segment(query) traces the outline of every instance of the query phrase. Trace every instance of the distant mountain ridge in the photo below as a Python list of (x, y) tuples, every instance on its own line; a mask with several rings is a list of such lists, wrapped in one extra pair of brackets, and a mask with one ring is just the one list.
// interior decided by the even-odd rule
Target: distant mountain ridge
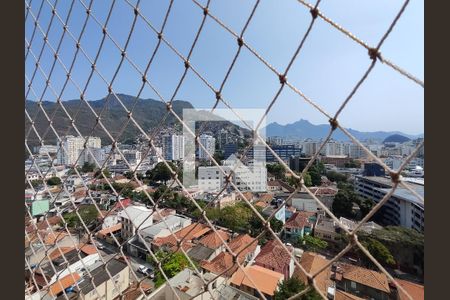
[[(288, 138), (294, 138), (303, 139), (310, 138), (316, 140), (318, 140), (326, 137), (330, 129), (330, 124), (323, 124), (315, 125), (304, 119), (300, 119), (299, 121), (289, 124), (283, 125), (273, 122), (266, 126), (266, 137), (277, 136)], [(348, 128), (346, 129), (355, 137), (360, 140), (365, 140), (370, 139), (382, 141), (388, 137), (395, 134), (404, 136), (410, 139), (413, 139), (423, 137), (423, 134), (417, 135), (410, 135), (398, 131), (388, 132), (382, 131), (368, 132), (364, 132)], [(349, 140), (348, 136), (343, 133), (340, 129), (336, 129), (333, 133), (332, 138), (339, 141), (345, 141)]]
[[(119, 141), (123, 142), (132, 140), (142, 133), (131, 121), (124, 128), (124, 125), (128, 118), (128, 116), (124, 108), (112, 94), (102, 99), (89, 101), (87, 102), (98, 115), (103, 110), (101, 117), (101, 121), (110, 134), (114, 138), (121, 134)], [(122, 94), (116, 94), (127, 109), (132, 111), (132, 116), (143, 130), (147, 133), (161, 125), (162, 119), (167, 112), (166, 104), (161, 101), (150, 99), (137, 99), (133, 96)], [(75, 124), (82, 135), (100, 136), (103, 145), (111, 144), (111, 140), (106, 132), (98, 124), (92, 133), (92, 129), (96, 123), (96, 119), (90, 108), (84, 101), (78, 100), (62, 101), (69, 114), (75, 120)], [(79, 135), (72, 127), (70, 120), (65, 113), (57, 103), (49, 101), (43, 101), (42, 105), (50, 119), (54, 115), (52, 123), (59, 136), (70, 135)], [(35, 120), (35, 126), (40, 136), (45, 140), (45, 144), (56, 142), (56, 136), (51, 129), (47, 130), (50, 125), (38, 105), (37, 101), (26, 100), (26, 108), (31, 118)], [(214, 132), (224, 128), (237, 134), (241, 133), (247, 135), (249, 131), (245, 130), (234, 124), (224, 120), (208, 124), (205, 129)], [(172, 101), (172, 107), (176, 114), (182, 118), (183, 113), (183, 109), (190, 109), (194, 108), (190, 102), (179, 100)], [(164, 126), (174, 126), (181, 130), (181, 125), (172, 113), (164, 121)], [(29, 145), (38, 145), (38, 139), (35, 133), (31, 130), (28, 140)], [(25, 132), (29, 132), (30, 124), (28, 118), (25, 118)]]

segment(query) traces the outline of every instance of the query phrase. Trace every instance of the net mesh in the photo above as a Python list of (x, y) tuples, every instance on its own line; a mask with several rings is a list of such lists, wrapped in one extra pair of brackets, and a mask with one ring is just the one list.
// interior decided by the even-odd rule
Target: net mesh
[[(398, 187), (406, 188), (423, 202), (422, 197), (398, 176), (424, 145), (422, 140), (396, 171), (390, 168), (339, 123), (339, 117), (362, 84), (370, 75), (376, 64), (383, 64), (423, 88), (424, 82), (381, 55), (380, 50), (410, 2), (405, 1), (378, 43), (372, 47), (322, 13), (319, 8), (320, 2), (311, 3), (301, 0), (297, 1), (300, 7), (310, 12), (311, 20), (285, 69), (278, 70), (244, 39), (245, 34), (261, 1), (253, 3), (242, 29), (238, 33), (218, 17), (210, 8), (211, 1), (200, 2), (192, 0), (200, 21), (191, 46), (181, 52), (164, 33), (173, 13), (174, 1), (168, 1), (160, 26), (154, 25), (146, 10), (141, 10), (141, 1), (109, 1), (96, 6), (94, 1), (73, 0), (63, 5), (57, 0), (25, 0), (25, 20), (28, 24), (25, 42), (26, 78), (25, 99), (36, 99), (33, 105), (26, 101), (25, 116), (25, 147), (31, 161), (25, 169), (26, 184), (35, 198), (43, 191), (49, 196), (51, 208), (66, 196), (71, 218), (67, 217), (68, 212), (56, 208), (52, 217), (46, 212), (39, 223), (29, 222), (24, 235), (27, 248), (25, 268), (29, 275), (24, 286), (27, 296), (39, 292), (41, 298), (55, 295), (55, 289), (66, 299), (73, 297), (67, 287), (73, 285), (82, 291), (91, 286), (91, 297), (102, 299), (104, 292), (96, 272), (100, 269), (107, 274), (114, 296), (123, 299), (151, 299), (148, 287), (149, 277), (138, 274), (135, 264), (128, 255), (127, 248), (130, 242), (137, 239), (176, 298), (180, 299), (179, 286), (175, 286), (164, 267), (169, 257), (158, 254), (140, 230), (151, 218), (159, 218), (173, 237), (173, 250), (186, 258), (187, 265), (198, 278), (200, 289), (189, 297), (194, 298), (200, 295), (213, 298), (227, 298), (215, 284), (231, 270), (240, 270), (262, 299), (268, 298), (240, 257), (263, 237), (276, 240), (306, 277), (306, 288), (290, 298), (300, 298), (313, 289), (326, 300), (327, 294), (317, 283), (318, 276), (352, 249), (359, 248), (373, 263), (407, 298), (412, 299), (408, 293), (358, 240), (358, 231), (389, 199)], [(159, 150), (157, 141), (170, 118), (198, 141), (199, 134), (207, 128), (209, 122), (204, 122), (197, 132), (192, 131), (174, 107), (174, 103), (188, 76), (193, 76), (207, 88), (215, 100), (211, 112), (221, 105), (229, 109), (253, 134), (252, 140), (265, 146), (297, 183), (295, 190), (284, 200), (283, 205), (301, 190), (306, 191), (346, 235), (349, 244), (315, 272), (308, 272), (270, 224), (282, 205), (268, 216), (263, 216), (231, 178), (232, 174), (226, 171), (203, 144), (197, 143), (227, 180), (226, 184), (206, 206), (200, 204), (179, 177), (181, 167), (170, 163)], [(313, 165), (336, 129), (339, 129), (371, 159), (379, 163), (390, 175), (392, 188), (351, 231), (343, 224), (310, 188), (303, 185), (301, 180)], [(307, 42), (313, 28), (320, 21), (330, 25), (329, 30), (336, 30), (366, 50), (370, 65), (345, 98), (335, 113), (329, 113), (288, 80), (288, 73)], [(294, 172), (258, 133), (263, 121), (277, 102), (282, 91), (291, 90), (303, 101), (327, 118), (330, 124), (329, 132), (301, 173)], [(224, 96), (224, 87), (233, 75), (233, 70), (243, 52), (256, 58), (259, 64), (274, 74), (279, 86), (268, 105), (260, 122), (252, 128)], [(252, 242), (237, 250), (208, 216), (206, 212), (230, 187), (262, 224), (262, 229)], [(236, 50), (222, 80), (215, 86), (191, 60), (207, 24), (211, 22), (220, 27), (224, 33), (236, 41)], [(158, 194), (149, 191), (138, 171), (141, 163), (131, 164), (119, 143), (129, 127), (147, 144), (142, 153), (142, 158), (154, 153), (170, 171), (171, 178), (169, 188)], [(126, 187), (115, 184), (107, 169), (110, 163), (117, 158), (123, 161), (129, 177), (142, 192), (150, 212), (146, 218), (135, 223), (123, 201), (116, 201), (116, 209), (104, 210), (92, 185), (101, 183), (116, 200), (120, 200)], [(206, 274), (190, 256), (184, 246), (199, 228), (206, 228), (215, 233), (225, 251), (231, 254), (232, 264), (217, 274)], [(53, 140), (57, 141), (56, 157), (69, 155), (70, 150), (64, 146), (64, 137), (70, 134), (84, 138), (83, 150), (70, 164), (71, 177), (65, 176), (57, 189), (46, 180), (62, 171), (54, 160), (55, 155), (46, 154), (51, 164), (44, 168), (32, 149), (32, 145), (47, 146)], [(174, 187), (178, 187), (189, 202), (200, 212), (198, 222), (181, 235), (170, 225), (159, 207), (164, 205), (164, 201)], [(185, 67), (169, 97), (164, 97), (150, 78), (157, 55), (163, 47), (174, 55), (173, 60)], [(146, 89), (150, 89), (165, 106), (153, 129), (147, 132), (134, 116), (139, 110), (139, 99)], [(115, 215), (119, 210), (122, 220), (131, 220), (135, 228), (130, 236), (110, 235), (110, 245), (105, 251), (96, 238), (104, 220)], [(131, 68), (138, 74), (136, 95), (126, 104), (121, 95), (116, 93), (116, 87), (121, 82), (120, 71), (124, 68)], [(127, 52), (131, 44), (138, 42), (135, 35), (142, 39), (153, 39), (155, 43), (146, 61), (136, 60)], [(126, 34), (118, 40), (108, 28), (114, 12), (132, 16), (131, 26), (124, 28)], [(87, 94), (94, 82), (105, 87), (109, 93), (101, 107), (94, 107)], [(94, 218), (88, 216), (80, 202), (76, 202), (69, 184), (70, 177), (81, 182), (83, 203), (90, 203)], [(120, 60), (106, 71), (98, 67), (106, 46), (116, 49)], [(112, 145), (101, 162), (90, 145), (97, 134), (102, 133), (102, 143)], [(114, 262), (121, 258), (130, 270), (125, 288), (114, 273)], [(88, 154), (98, 170), (92, 179), (86, 177), (77, 166)], [(113, 104), (123, 111), (124, 121), (114, 128), (106, 119)], [(67, 90), (76, 91), (80, 96), (79, 105), (75, 108), (62, 100)], [(76, 260), (85, 273), (83, 282), (71, 266)], [(87, 258), (98, 253), (98, 269), (93, 269)], [(25, 203), (25, 219), (33, 220), (31, 205)], [(79, 11), (85, 14), (74, 26), (68, 26)], [(88, 27), (96, 27), (101, 34), (90, 37)], [(244, 161), (253, 143), (249, 143), (240, 158)], [(51, 84), (55, 76), (64, 77), (60, 85)], [(84, 68), (83, 77), (75, 76), (81, 64)], [(44, 100), (54, 100), (50, 111)], [(41, 180), (41, 187), (37, 189), (34, 180)], [(65, 122), (64, 126), (58, 126), (59, 122)], [(43, 83), (37, 87), (36, 81)], [(50, 272), (53, 276), (44, 276)]]

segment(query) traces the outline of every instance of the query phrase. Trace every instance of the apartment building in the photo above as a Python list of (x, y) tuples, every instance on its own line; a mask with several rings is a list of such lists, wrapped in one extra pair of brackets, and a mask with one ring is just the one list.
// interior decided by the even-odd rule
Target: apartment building
[[(420, 232), (424, 232), (424, 202), (407, 189), (399, 185), (387, 202), (383, 205), (378, 213), (377, 213), (381, 220), (382, 225), (392, 225), (415, 229)], [(371, 199), (377, 203), (392, 189), (392, 184), (391, 179), (384, 177), (356, 176), (355, 185), (355, 191), (361, 196), (365, 198)], [(410, 182), (405, 182), (407, 185), (423, 198), (424, 194), (424, 185), (417, 182), (414, 183)]]
[(184, 143), (184, 136), (180, 135), (164, 135), (162, 138), (162, 150), (164, 159), (169, 160), (180, 160), (184, 159), (185, 150)]

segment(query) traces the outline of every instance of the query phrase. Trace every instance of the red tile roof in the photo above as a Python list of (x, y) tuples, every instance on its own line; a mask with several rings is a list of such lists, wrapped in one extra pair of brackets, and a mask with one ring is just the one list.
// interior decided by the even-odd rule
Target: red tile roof
[(217, 233), (213, 231), (212, 231), (199, 240), (199, 243), (206, 247), (210, 248), (211, 249), (216, 249), (223, 245), (222, 241), (221, 241), (220, 237), (227, 243), (231, 235), (227, 232), (222, 230), (217, 230)]
[[(306, 272), (310, 274), (314, 274), (324, 267), (324, 266), (330, 262), (324, 257), (318, 254), (311, 252), (304, 252), (300, 260), (300, 265), (304, 268)], [(330, 286), (331, 282), (330, 278), (331, 272), (331, 265), (315, 277), (316, 284), (321, 291), (326, 295), (328, 286)], [(307, 276), (300, 268), (296, 267), (293, 277), (294, 275), (306, 284), (308, 283)]]
[[(230, 253), (226, 252), (222, 252), (209, 262), (205, 261), (201, 263), (202, 268), (206, 270), (215, 274), (220, 274), (225, 271), (224, 276), (231, 276), (236, 270), (239, 267), (233, 263), (233, 257)], [(245, 259), (248, 254), (254, 252), (257, 246), (257, 240), (251, 237), (247, 234), (242, 234), (244, 235), (240, 235), (229, 242), (228, 245), (234, 253), (239, 253), (238, 259), (241, 264)], [(246, 248), (244, 247), (249, 246)]]
[(302, 228), (308, 225), (312, 225), (309, 220), (309, 218), (315, 214), (314, 212), (298, 211), (297, 211), (286, 221), (285, 228)]
[(387, 276), (383, 273), (353, 265), (344, 263), (340, 263), (337, 272), (342, 274), (342, 278), (362, 284), (384, 292), (390, 293), (390, 290)]
[[(277, 289), (278, 283), (284, 279), (283, 274), (262, 267), (255, 265), (250, 266), (245, 266), (245, 272), (239, 268), (233, 275), (231, 279), (232, 284), (240, 287), (242, 285), (253, 289), (258, 290), (267, 295), (273, 296)], [(251, 279), (250, 281), (249, 276)]]
[[(260, 253), (255, 257), (255, 263), (261, 266), (281, 272), (290, 263), (291, 259), (290, 253), (286, 251), (278, 240), (271, 240), (265, 244), (261, 249)], [(291, 248), (291, 252), (293, 250), (291, 246), (286, 248)]]
[(79, 280), (80, 278), (79, 274), (75, 272), (67, 275), (63, 277), (59, 280), (54, 283), (50, 286), (50, 295), (55, 296), (62, 292), (65, 289), (75, 284), (75, 282)]
[[(424, 286), (422, 285), (411, 282), (404, 280), (396, 279), (396, 282), (411, 296), (413, 300), (423, 300), (424, 298)], [(409, 299), (405, 293), (403, 293), (399, 288), (398, 290), (399, 300), (404, 300)]]
[[(200, 223), (193, 223), (188, 226), (177, 231), (173, 234), (179, 239), (183, 239), (183, 244), (191, 240), (200, 232), (207, 233), (210, 229), (208, 226)], [(153, 240), (152, 244), (159, 247), (164, 246), (172, 247), (176, 247), (177, 244), (176, 239), (173, 235), (170, 235), (165, 237), (159, 237)]]
[(354, 295), (340, 290), (336, 290), (335, 295), (335, 296), (334, 300), (364, 300), (364, 299)]

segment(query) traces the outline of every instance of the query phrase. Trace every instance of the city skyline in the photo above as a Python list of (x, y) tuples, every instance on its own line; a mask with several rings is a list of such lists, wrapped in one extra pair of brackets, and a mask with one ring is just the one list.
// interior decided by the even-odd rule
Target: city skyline
[[(330, 114), (334, 114), (370, 64), (366, 50), (319, 19), (288, 75), (288, 80)], [(413, 134), (423, 133), (423, 114), (424, 96), (422, 88), (410, 82), (379, 61), (373, 71), (348, 104), (338, 119), (343, 126), (368, 131), (395, 129)], [(278, 70), (283, 70), (292, 56), (310, 20), (309, 12), (296, 2), (261, 2), (244, 36), (245, 40), (272, 65)], [(221, 94), (233, 108), (266, 108), (279, 86), (278, 78), (260, 63), (248, 50), (244, 48)], [(370, 45), (375, 45), (387, 29), (401, 4), (383, 1), (366, 5), (357, 1), (347, 1), (346, 5), (330, 2), (321, 3), (320, 10)], [(423, 79), (423, 2), (412, 2), (381, 49), (382, 55), (419, 78)], [(229, 34), (208, 18), (189, 62), (216, 88), (220, 85), (237, 49), (237, 43)], [(174, 2), (164, 35), (183, 55), (187, 55), (202, 18), (202, 11), (191, 1)], [(183, 63), (167, 45), (162, 44), (149, 71), (148, 78), (165, 100), (171, 99), (184, 69)], [(327, 123), (327, 119), (290, 90), (285, 89), (268, 115), (268, 122), (291, 123), (301, 117), (317, 124)], [(126, 55), (139, 66), (145, 66), (157, 42), (155, 34), (138, 19)], [(175, 98), (191, 102), (196, 107), (213, 107), (216, 96), (190, 70)], [(118, 2), (112, 14), (107, 31), (122, 48), (125, 43), (133, 17), (132, 8), (125, 3)], [(209, 11), (229, 25), (234, 31), (239, 32), (250, 13), (251, 3), (244, 3), (240, 10), (234, 10), (232, 5), (212, 1)], [(142, 80), (129, 62), (125, 60), (113, 84), (113, 92), (137, 95)], [(110, 81), (121, 60), (120, 52), (107, 37), (96, 65), (106, 80)], [(102, 35), (99, 25), (90, 20), (81, 43), (88, 56), (92, 58), (96, 54)], [(140, 10), (156, 28), (160, 26), (168, 3), (144, 3)], [(92, 67), (85, 57), (80, 54), (71, 78), (83, 89)], [(102, 99), (109, 88), (95, 72), (85, 92), (86, 99)], [(71, 39), (66, 37), (61, 44), (60, 59), (66, 66), (70, 65), (75, 48)], [(78, 2), (74, 7), (68, 28), (81, 28), (86, 12)], [(59, 94), (66, 76), (62, 66), (56, 64), (51, 80), (52, 88)], [(45, 85), (45, 78), (38, 72), (32, 84), (36, 95), (29, 94), (30, 100), (40, 99)], [(100, 3), (93, 3), (92, 13), (103, 23), (110, 6)], [(53, 60), (52, 51), (44, 51), (40, 61), (41, 68), (48, 74)], [(79, 98), (79, 93), (73, 84), (69, 83), (60, 97), (65, 100)], [(53, 25), (49, 33), (49, 41), (58, 41), (62, 32), (62, 26)], [(40, 27), (46, 28), (51, 14), (49, 6), (44, 4)], [(146, 85), (140, 97), (158, 99), (156, 94)], [(35, 66), (32, 58), (26, 60), (26, 72), (29, 79)], [(43, 43), (42, 39), (34, 39), (31, 49), (36, 55)], [(62, 3), (56, 7), (60, 15), (64, 17), (70, 5)], [(56, 97), (48, 88), (42, 98), (54, 102)], [(35, 26), (31, 18), (27, 18), (26, 29)], [(29, 42), (31, 30), (27, 30), (26, 38)], [(283, 28), (283, 34), (279, 34), (279, 28)], [(292, 13), (285, 16), (287, 9)]]

